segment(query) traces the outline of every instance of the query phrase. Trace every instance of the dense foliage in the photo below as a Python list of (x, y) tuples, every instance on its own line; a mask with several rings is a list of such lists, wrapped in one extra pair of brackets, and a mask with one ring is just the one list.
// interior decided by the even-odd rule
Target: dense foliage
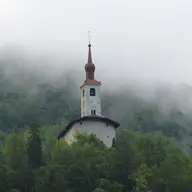
[[(33, 191), (42, 192), (62, 191), (75, 192), (89, 192), (93, 191), (120, 192), (128, 191), (141, 192), (147, 192), (151, 191), (156, 192), (168, 191), (181, 192), (191, 192), (192, 188), (192, 162), (190, 158), (170, 141), (162, 136), (153, 134), (143, 134), (126, 131), (120, 131), (112, 148), (107, 148), (96, 138), (92, 135), (77, 135), (77, 141), (70, 146), (66, 144), (63, 140), (56, 141), (53, 135), (47, 135), (48, 141), (43, 140), (42, 145), (35, 144), (35, 150), (28, 151), (28, 147), (32, 139), (34, 143), (39, 143), (38, 130), (31, 131), (26, 135), (22, 132), (14, 131), (10, 133), (1, 149), (1, 154), (0, 181), (1, 179), (0, 191), (10, 191), (14, 189), (25, 192)], [(45, 145), (49, 145), (48, 149)], [(40, 151), (42, 155), (38, 155)]]
[(191, 151), (192, 120), (190, 111), (184, 111), (174, 103), (170, 104), (165, 96), (161, 96), (158, 100), (147, 100), (136, 94), (127, 88), (128, 92), (121, 92), (103, 93), (102, 100), (103, 114), (113, 118), (121, 123), (121, 127), (118, 132), (116, 141), (114, 141), (112, 149), (106, 148), (95, 136), (78, 135), (77, 141), (70, 146), (63, 141), (58, 142), (56, 138), (58, 134), (68, 121), (79, 116), (80, 112), (80, 104), (77, 86), (73, 78), (65, 78), (61, 76), (57, 79), (51, 80), (43, 76), (42, 72), (21, 70), (11, 64), (7, 61), (3, 61), (7, 66), (2, 65), (0, 60), (0, 154), (0, 191), (43, 192), (61, 191), (72, 192), (168, 192), (191, 192), (192, 188), (192, 163), (190, 155)]

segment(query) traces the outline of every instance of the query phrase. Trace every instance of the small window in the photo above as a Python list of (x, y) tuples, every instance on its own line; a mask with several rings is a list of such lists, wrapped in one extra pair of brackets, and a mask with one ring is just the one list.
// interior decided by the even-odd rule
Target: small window
[(90, 88), (90, 96), (95, 96), (96, 95), (95, 90), (95, 88)]
[(96, 115), (96, 110), (91, 110), (91, 115)]
[(82, 93), (84, 98), (85, 94), (85, 90), (83, 88), (83, 92)]

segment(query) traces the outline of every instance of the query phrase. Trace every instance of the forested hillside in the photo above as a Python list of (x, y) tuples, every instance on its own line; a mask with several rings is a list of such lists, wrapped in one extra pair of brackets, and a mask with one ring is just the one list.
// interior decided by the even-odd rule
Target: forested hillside
[(46, 69), (29, 68), (24, 65), (24, 62), (17, 58), (12, 59), (2, 58), (0, 61), (0, 139), (1, 143), (0, 148), (1, 153), (0, 158), (0, 192), (16, 190), (23, 192), (35, 191), (40, 192), (64, 191), (71, 192), (125, 192), (129, 191), (138, 192), (191, 192), (192, 188), (192, 174), (191, 149), (192, 125), (190, 100), (191, 92), (191, 88), (186, 86), (174, 88), (169, 88), (165, 87), (154, 90), (152, 95), (148, 96), (144, 95), (142, 91), (135, 90), (131, 87), (111, 90), (102, 93), (102, 106), (103, 114), (108, 116), (120, 122), (121, 126), (118, 131), (117, 139), (112, 148), (108, 149), (99, 141), (94, 136), (79, 135), (77, 142), (70, 146), (65, 143), (58, 142), (56, 138), (60, 130), (64, 128), (68, 121), (72, 120), (80, 115), (80, 99), (78, 90), (79, 82), (75, 77), (75, 71), (70, 77), (67, 70), (53, 78), (49, 78), (50, 71)]

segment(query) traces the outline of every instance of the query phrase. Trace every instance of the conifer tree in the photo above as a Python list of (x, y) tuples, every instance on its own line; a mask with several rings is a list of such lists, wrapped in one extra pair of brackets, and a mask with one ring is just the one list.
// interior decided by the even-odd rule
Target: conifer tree
[(115, 148), (116, 146), (116, 142), (115, 138), (113, 138), (112, 143), (112, 148)]
[(29, 163), (30, 167), (35, 169), (39, 168), (42, 164), (42, 144), (39, 132), (39, 129), (37, 127), (35, 122), (34, 122), (29, 130), (29, 135), (30, 133), (28, 140), (27, 147), (27, 151)]

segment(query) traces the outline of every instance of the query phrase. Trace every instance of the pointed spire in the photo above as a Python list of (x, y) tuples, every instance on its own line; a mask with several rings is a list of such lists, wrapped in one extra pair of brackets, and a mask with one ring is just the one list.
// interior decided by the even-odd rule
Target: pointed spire
[(86, 80), (90, 79), (94, 79), (95, 66), (92, 62), (91, 48), (90, 37), (90, 30), (89, 33), (89, 41), (88, 48), (89, 46), (88, 55), (88, 60), (86, 64), (85, 65), (86, 76)]
[(88, 45), (89, 49), (88, 54), (88, 63), (92, 63), (92, 60), (91, 49), (90, 36), (90, 31), (88, 31), (89, 44)]
[(88, 57), (88, 63), (92, 63), (92, 59), (91, 50), (91, 44), (89, 42), (88, 48), (89, 46)]

